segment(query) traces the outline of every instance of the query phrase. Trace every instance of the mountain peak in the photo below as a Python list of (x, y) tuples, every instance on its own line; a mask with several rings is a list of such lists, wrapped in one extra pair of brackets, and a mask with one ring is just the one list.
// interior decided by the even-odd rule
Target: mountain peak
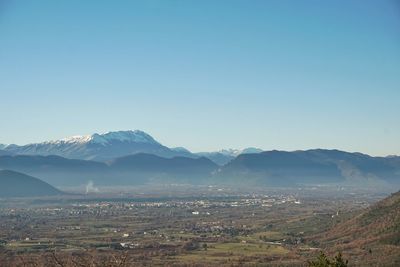
[(169, 157), (176, 154), (168, 148), (159, 143), (148, 134), (139, 130), (128, 130), (126, 131), (113, 131), (100, 134), (96, 133), (89, 135), (80, 135), (53, 141), (48, 141), (40, 143), (35, 143), (21, 146), (15, 145), (6, 147), (5, 150), (14, 154), (35, 155), (56, 155), (68, 158), (94, 160), (109, 160), (114, 158), (133, 154), (146, 152)]
[(247, 147), (249, 148), (239, 149), (223, 149), (217, 152), (222, 154), (224, 155), (227, 155), (235, 157), (241, 154), (251, 154), (263, 152), (261, 149), (252, 147)]
[(189, 150), (183, 147), (176, 147), (172, 148), (169, 148), (172, 150), (177, 152), (190, 153), (191, 153)]
[(100, 135), (97, 135), (97, 137), (101, 137), (106, 140), (115, 140), (128, 142), (149, 143), (157, 143), (150, 135), (142, 131), (138, 130), (132, 131), (133, 130), (130, 130), (126, 131), (122, 131), (108, 132), (104, 134)]
[(91, 135), (75, 136), (70, 137), (59, 140), (51, 143), (65, 143), (69, 144), (74, 143), (82, 144), (89, 143), (106, 145), (112, 142), (117, 142), (140, 143), (149, 143), (158, 144), (158, 142), (153, 139), (150, 135), (142, 131), (138, 130), (132, 131), (131, 129), (126, 131), (112, 131), (101, 134), (96, 133)]

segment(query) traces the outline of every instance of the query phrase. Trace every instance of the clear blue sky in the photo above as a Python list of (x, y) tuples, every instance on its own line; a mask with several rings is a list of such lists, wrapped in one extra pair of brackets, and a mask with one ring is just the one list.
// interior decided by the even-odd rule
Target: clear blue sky
[(110, 1), (50, 0), (24, 1), (0, 0), (0, 143), (30, 143), (73, 135), (114, 130), (139, 129), (146, 131), (167, 146), (183, 146), (195, 151), (215, 150), (222, 148), (256, 146), (267, 150), (272, 149), (294, 150), (322, 147), (364, 152), (374, 155), (400, 154), (400, 1), (359, 0), (329, 1), (253, 1), (189, 1)]

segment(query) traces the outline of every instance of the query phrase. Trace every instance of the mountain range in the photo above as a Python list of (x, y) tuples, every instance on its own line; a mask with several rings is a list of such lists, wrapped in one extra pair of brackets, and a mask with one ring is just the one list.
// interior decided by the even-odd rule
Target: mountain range
[(125, 156), (141, 153), (153, 154), (159, 156), (169, 158), (180, 156), (194, 158), (206, 157), (220, 165), (225, 164), (241, 153), (257, 153), (263, 151), (255, 148), (249, 148), (242, 150), (237, 150), (233, 149), (214, 152), (193, 153), (183, 147), (173, 148), (169, 148), (161, 144), (148, 134), (139, 130), (134, 131), (124, 131), (108, 132), (104, 134), (96, 134), (80, 136), (75, 136), (59, 140), (23, 145), (0, 145), (0, 155), (12, 154), (25, 155), (39, 155), (43, 156), (54, 155), (72, 159), (77, 159), (101, 161), (106, 161)]
[(171, 157), (186, 153), (175, 152), (156, 141), (149, 135), (142, 131), (120, 131), (116, 132), (110, 132), (103, 134), (97, 134), (82, 136), (75, 136), (59, 140), (25, 145), (21, 146), (17, 145), (6, 145), (3, 150), (14, 154), (27, 155), (43, 155), (41, 156), (54, 155), (61, 156), (66, 158), (77, 159), (104, 161), (123, 156), (140, 153), (148, 153), (166, 157)]
[(108, 185), (128, 185), (143, 184), (151, 182), (164, 183), (173, 183), (175, 182), (184, 183), (200, 184), (207, 180), (210, 176), (219, 166), (207, 158), (192, 158), (184, 157), (164, 158), (156, 155), (140, 153), (133, 155), (117, 158), (106, 163), (86, 160), (69, 159), (58, 156), (36, 156), (26, 155), (0, 156), (0, 169), (12, 170), (39, 177), (43, 180), (53, 185), (60, 186), (73, 186), (85, 184), (89, 181), (93, 181), (97, 184)]
[(400, 157), (372, 157), (368, 155), (360, 153), (351, 153), (337, 150), (315, 149), (314, 150), (298, 151), (289, 152), (285, 151), (267, 151), (255, 154), (244, 154), (240, 155), (222, 167), (219, 176), (229, 180), (243, 180), (243, 176), (247, 178), (247, 182), (252, 181), (258, 184), (288, 185), (299, 184), (338, 183), (344, 183), (356, 185), (366, 185), (370, 186), (379, 185), (400, 184)]
[(242, 150), (236, 149), (224, 149), (219, 151), (213, 152), (202, 152), (196, 153), (197, 155), (202, 156), (208, 158), (216, 163), (221, 166), (226, 164), (232, 160), (239, 155), (244, 154), (254, 154), (258, 153), (263, 152), (263, 150), (256, 148), (255, 148), (249, 147), (251, 148), (246, 148)]
[(65, 139), (21, 146), (15, 145), (2, 146), (0, 153), (0, 169), (14, 170), (38, 177), (53, 185), (80, 185), (85, 184), (90, 180), (102, 185), (119, 185), (153, 183), (175, 183), (208, 184), (286, 186), (295, 186), (305, 184), (349, 184), (359, 186), (382, 186), (400, 185), (400, 157), (395, 156), (385, 157), (373, 157), (360, 153), (352, 153), (336, 150), (317, 149), (301, 151), (264, 151), (254, 148), (250, 148), (242, 150), (223, 150), (216, 152), (193, 153), (183, 147), (169, 148), (161, 144), (149, 135), (141, 131), (120, 131), (84, 136), (77, 136)]
[(152, 183), (174, 183), (260, 186), (295, 186), (309, 184), (347, 184), (361, 187), (370, 186), (400, 186), (400, 166), (398, 158), (371, 157), (365, 154), (344, 152), (335, 150), (319, 150), (314, 150), (287, 152), (283, 151), (271, 151), (254, 154), (244, 154), (240, 155), (224, 166), (220, 166), (205, 157), (199, 158), (178, 157), (166, 158), (151, 154), (142, 153), (118, 158), (105, 162), (69, 159), (58, 156), (44, 156), (16, 155), (0, 156), (0, 169), (8, 169), (39, 177), (50, 184), (59, 186), (68, 185), (81, 185), (93, 180), (96, 184), (109, 185), (128, 185)]

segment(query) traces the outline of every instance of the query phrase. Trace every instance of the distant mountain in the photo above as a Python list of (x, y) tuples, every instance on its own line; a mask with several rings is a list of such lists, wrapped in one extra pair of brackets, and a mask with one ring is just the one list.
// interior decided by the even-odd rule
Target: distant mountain
[(62, 192), (48, 184), (36, 178), (18, 172), (7, 170), (0, 170), (0, 198), (9, 197), (26, 197), (49, 196), (64, 194)]
[(309, 184), (332, 183), (347, 183), (364, 186), (372, 186), (376, 184), (400, 184), (400, 161), (396, 158), (373, 157), (359, 153), (351, 153), (335, 150), (331, 150), (315, 149), (317, 150), (297, 151), (292, 152), (280, 151), (269, 151), (256, 154), (242, 154), (221, 168), (215, 177), (216, 181), (234, 183), (232, 182), (272, 185), (288, 185)]
[(12, 152), (7, 151), (3, 150), (0, 149), (0, 156), (8, 155), (12, 155)]
[(220, 179), (249, 184), (280, 185), (284, 186), (295, 185), (301, 183), (312, 183), (341, 182), (344, 180), (339, 170), (335, 164), (330, 162), (319, 162), (314, 160), (292, 152), (278, 151), (269, 151), (256, 154), (242, 154), (224, 166), (218, 176)]
[(75, 136), (59, 140), (23, 145), (18, 145), (14, 144), (8, 145), (4, 145), (0, 144), (0, 155), (30, 155), (45, 156), (54, 155), (72, 159), (78, 159), (100, 161), (106, 161), (121, 157), (142, 153), (151, 154), (166, 158), (181, 157), (195, 158), (204, 157), (208, 158), (218, 164), (223, 165), (230, 161), (238, 155), (246, 153), (258, 153), (263, 151), (256, 148), (247, 148), (242, 150), (232, 149), (223, 150), (216, 152), (193, 153), (183, 147), (169, 148), (161, 144), (148, 134), (140, 130), (128, 131), (120, 131), (108, 132), (104, 134), (96, 134), (80, 136)]
[(338, 250), (352, 254), (352, 258), (357, 258), (359, 266), (400, 266), (400, 192), (396, 193), (368, 208), (359, 212), (350, 218), (335, 225), (327, 231), (313, 237), (312, 240), (317, 240), (320, 245), (329, 249), (334, 253)]
[(86, 183), (90, 180), (94, 179), (99, 180), (108, 178), (108, 165), (104, 163), (92, 161), (69, 159), (58, 156), (41, 156), (19, 155), (15, 155), (13, 156), (0, 156), (0, 169), (6, 169), (20, 172), (39, 177), (50, 184), (57, 185), (78, 185)]
[(241, 150), (239, 149), (224, 149), (219, 151), (219, 153), (226, 155), (229, 155), (235, 157), (242, 154), (252, 154), (264, 152), (261, 149), (252, 147), (249, 147)]
[(134, 174), (137, 176), (144, 177), (153, 182), (156, 181), (161, 182), (173, 181), (193, 184), (204, 183), (204, 181), (210, 177), (211, 173), (215, 171), (218, 167), (215, 163), (208, 159), (203, 157), (194, 159), (185, 157), (164, 158), (154, 155), (141, 153), (133, 155), (119, 158), (109, 162), (109, 166), (113, 173), (129, 173)]
[(210, 160), (205, 158), (195, 158), (197, 159), (183, 157), (165, 158), (150, 154), (139, 153), (134, 155), (117, 158), (106, 163), (93, 161), (83, 160), (68, 159), (57, 156), (30, 156), (26, 155), (6, 156), (0, 156), (0, 169), (9, 169), (40, 177), (45, 181), (55, 185), (80, 185), (88, 183), (90, 181), (103, 185), (126, 185), (143, 184), (151, 182), (157, 182), (161, 183), (176, 182), (197, 184), (201, 183), (210, 178), (212, 172), (213, 172), (219, 167)]
[(162, 145), (145, 132), (137, 130), (135, 131), (124, 131), (110, 132), (103, 134), (96, 134), (84, 136), (75, 136), (60, 140), (43, 142), (43, 143), (30, 144), (22, 146), (14, 145), (9, 145), (3, 148), (6, 151), (22, 155), (40, 155), (44, 156), (51, 155), (55, 155), (73, 159), (80, 159), (102, 161), (108, 160), (123, 156), (139, 153), (148, 153), (165, 157), (184, 156), (190, 156), (192, 153), (185, 151), (174, 151)]
[(173, 147), (175, 148), (170, 148), (171, 150), (179, 153), (184, 153), (191, 154), (191, 152), (187, 149), (183, 147)]
[(0, 169), (8, 169), (39, 177), (53, 185), (82, 185), (91, 180), (99, 184), (106, 185), (139, 184), (153, 182), (164, 183), (174, 182), (178, 183), (244, 185), (253, 186), (294, 186), (308, 184), (318, 184), (337, 183), (364, 187), (387, 186), (400, 185), (400, 157), (373, 157), (359, 153), (351, 153), (335, 150), (314, 149), (314, 150), (288, 152), (284, 151), (269, 151), (253, 154), (241, 154), (223, 166), (219, 166), (206, 157), (195, 158), (185, 157), (163, 157), (146, 153), (138, 153), (102, 162), (64, 158), (59, 156), (0, 155)]
[(199, 155), (197, 156), (205, 157), (211, 160), (215, 163), (221, 166), (225, 165), (226, 164), (235, 158), (234, 156), (224, 154), (217, 152), (200, 152), (195, 154)]
[(208, 158), (216, 163), (221, 166), (226, 164), (232, 160), (239, 155), (244, 154), (250, 154), (259, 153), (263, 151), (263, 150), (257, 148), (253, 148), (251, 147), (242, 150), (236, 149), (225, 149), (215, 152), (202, 152), (196, 153), (197, 155), (202, 156)]

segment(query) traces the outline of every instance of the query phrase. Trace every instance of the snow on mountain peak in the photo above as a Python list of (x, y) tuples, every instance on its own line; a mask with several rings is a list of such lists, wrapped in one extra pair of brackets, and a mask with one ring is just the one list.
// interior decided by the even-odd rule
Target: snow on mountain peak
[(248, 147), (250, 148), (241, 149), (243, 150), (237, 149), (223, 149), (217, 152), (225, 155), (229, 156), (233, 156), (235, 157), (241, 154), (248, 154), (259, 153), (264, 151), (258, 148)]
[(131, 131), (124, 131), (108, 132), (104, 134), (98, 135), (100, 134), (95, 134), (96, 138), (102, 138), (107, 141), (118, 140), (116, 141), (126, 142), (147, 143), (156, 143), (156, 142), (151, 136), (144, 132), (139, 130)]
[(63, 144), (68, 143), (66, 144), (71, 144), (75, 143), (80, 144), (90, 143), (106, 145), (107, 144), (114, 141), (122, 142), (139, 143), (158, 143), (151, 136), (146, 133), (142, 131), (138, 130), (133, 131), (129, 130), (130, 131), (123, 131), (107, 132), (103, 134), (96, 134), (79, 136), (74, 136), (67, 138), (62, 139), (54, 142), (47, 142), (50, 143)]
[[(86, 143), (90, 141), (91, 140), (91, 136), (89, 135), (81, 136), (78, 135), (74, 136), (66, 138), (56, 141), (55, 142), (56, 143)], [(53, 142), (49, 142), (49, 143), (53, 143)]]

